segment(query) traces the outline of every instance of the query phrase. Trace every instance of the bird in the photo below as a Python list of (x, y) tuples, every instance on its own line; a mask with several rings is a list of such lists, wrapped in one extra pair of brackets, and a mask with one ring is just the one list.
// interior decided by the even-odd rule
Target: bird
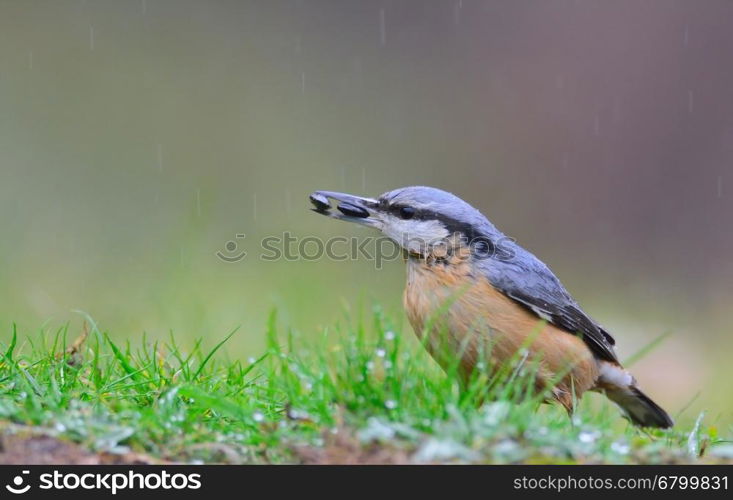
[(464, 384), (481, 362), (494, 373), (512, 359), (535, 363), (534, 388), (545, 394), (547, 402), (558, 402), (571, 416), (582, 395), (588, 391), (601, 392), (620, 408), (625, 417), (638, 427), (671, 428), (674, 422), (669, 415), (640, 389), (635, 378), (622, 365), (615, 351), (615, 340), (607, 330), (585, 313), (546, 264), (496, 228), (481, 212), (454, 194), (433, 187), (413, 186), (389, 191), (374, 199), (333, 191), (315, 191), (309, 197), (315, 212), (336, 219), (375, 228), (401, 247), (406, 260), (407, 274), (403, 303), (410, 324), (433, 358), (445, 369), (457, 358), (457, 373)]

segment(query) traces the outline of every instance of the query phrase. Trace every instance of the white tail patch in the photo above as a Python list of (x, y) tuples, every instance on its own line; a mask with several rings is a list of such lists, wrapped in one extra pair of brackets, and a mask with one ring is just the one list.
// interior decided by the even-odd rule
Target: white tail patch
[(609, 385), (621, 388), (627, 388), (636, 384), (634, 377), (627, 371), (618, 365), (607, 362), (601, 362), (599, 365), (599, 379), (602, 384)]

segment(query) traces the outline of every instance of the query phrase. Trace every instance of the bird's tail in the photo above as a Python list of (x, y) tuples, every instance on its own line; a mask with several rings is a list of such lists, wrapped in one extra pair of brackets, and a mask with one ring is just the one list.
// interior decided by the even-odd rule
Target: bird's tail
[(604, 361), (600, 365), (599, 387), (603, 389), (608, 398), (620, 407), (633, 424), (643, 427), (668, 428), (672, 427), (674, 423), (670, 416), (666, 412), (639, 389), (633, 376), (620, 365)]

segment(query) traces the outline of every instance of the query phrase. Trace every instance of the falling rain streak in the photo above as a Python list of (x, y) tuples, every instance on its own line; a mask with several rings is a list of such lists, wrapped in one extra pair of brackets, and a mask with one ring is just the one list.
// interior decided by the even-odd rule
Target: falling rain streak
[(386, 44), (386, 18), (385, 9), (383, 8), (381, 9), (380, 10), (380, 40), (381, 46), (385, 46)]
[(717, 180), (717, 194), (718, 198), (722, 198), (723, 194), (723, 177), (719, 176)]
[(28, 54), (29, 69), (32, 70), (33, 70), (34, 60), (33, 52), (31, 49)]
[(94, 52), (95, 46), (95, 41), (94, 30), (93, 26), (89, 26), (89, 40), (90, 50)]
[(454, 6), (454, 24), (459, 25), (461, 22), (461, 15), (463, 3), (462, 0), (458, 0)]
[(163, 153), (162, 144), (158, 144), (157, 147), (157, 156), (158, 168), (161, 172), (163, 168)]
[(688, 109), (689, 113), (693, 113), (694, 97), (693, 92), (694, 91), (690, 90), (688, 92)]
[(253, 211), (253, 219), (256, 223), (257, 221), (258, 216), (257, 209), (257, 197), (256, 193), (252, 195)]

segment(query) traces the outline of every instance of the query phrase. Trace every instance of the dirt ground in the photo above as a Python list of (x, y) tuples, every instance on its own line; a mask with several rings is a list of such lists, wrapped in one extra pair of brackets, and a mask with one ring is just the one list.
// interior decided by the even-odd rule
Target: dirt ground
[(162, 463), (148, 457), (132, 453), (121, 454), (99, 453), (90, 452), (77, 444), (46, 435), (35, 435), (26, 433), (0, 435), (0, 465), (56, 465), (60, 464), (77, 465), (138, 465)]
[[(23, 430), (14, 433), (0, 432), (0, 465), (131, 465), (162, 464), (170, 462), (131, 452), (119, 454), (93, 452), (76, 443), (48, 435)], [(342, 435), (329, 437), (323, 447), (295, 447), (292, 448), (294, 463), (323, 465), (332, 464), (402, 464), (410, 462), (408, 454), (401, 450), (383, 446), (363, 446), (353, 435), (346, 433)], [(232, 463), (223, 456), (213, 462), (223, 463)]]

